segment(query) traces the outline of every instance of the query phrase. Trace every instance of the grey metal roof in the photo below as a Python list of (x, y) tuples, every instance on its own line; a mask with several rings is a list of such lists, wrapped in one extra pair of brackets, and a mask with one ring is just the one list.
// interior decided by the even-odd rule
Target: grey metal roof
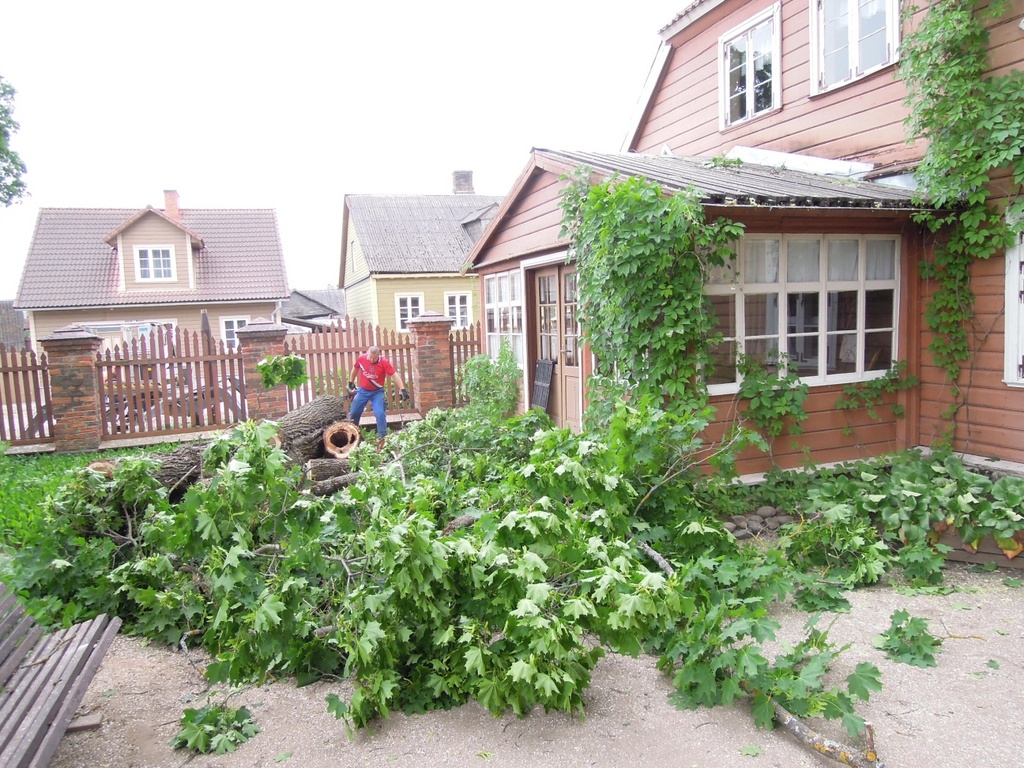
[(503, 197), (468, 194), (438, 195), (360, 195), (346, 195), (350, 224), (358, 238), (371, 274), (446, 273), (460, 273), (465, 260), (488, 220), (496, 211)]
[(574, 168), (586, 166), (606, 175), (643, 176), (670, 190), (696, 189), (705, 205), (736, 207), (840, 208), (881, 210), (892, 209), (916, 210), (921, 207), (914, 202), (915, 193), (911, 190), (879, 183), (743, 162), (721, 161), (697, 157), (656, 156), (633, 153), (606, 154), (574, 151), (534, 149), (539, 166), (552, 163), (558, 166)]
[(345, 306), (344, 291), (340, 289), (330, 289), (314, 290), (305, 289), (301, 290), (293, 290), (289, 298), (282, 303), (281, 316), (285, 321), (293, 319), (306, 319), (322, 317), (341, 316), (345, 314)]
[(119, 290), (118, 256), (103, 239), (139, 213), (139, 209), (42, 208), (39, 214), (15, 303), (20, 308), (33, 309), (275, 300), (288, 297), (287, 279), (275, 212), (271, 209), (181, 209), (181, 226), (202, 237), (205, 248), (195, 256), (195, 289), (129, 292)]

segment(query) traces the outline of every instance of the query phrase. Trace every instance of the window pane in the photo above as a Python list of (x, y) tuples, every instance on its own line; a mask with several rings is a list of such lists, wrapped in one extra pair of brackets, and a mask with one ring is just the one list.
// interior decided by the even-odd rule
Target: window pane
[(888, 59), (888, 44), (886, 32), (886, 0), (861, 0), (859, 7), (859, 57), (858, 70), (862, 72), (886, 63)]
[(736, 346), (735, 341), (727, 340), (709, 347), (709, 360), (710, 370), (706, 372), (705, 380), (708, 385), (733, 383), (737, 382), (736, 365)]
[(814, 376), (818, 374), (818, 353), (819, 341), (817, 336), (801, 336), (788, 339), (787, 353), (789, 358), (789, 369), (795, 369), (799, 376)]
[[(488, 308), (485, 313), (486, 317), (486, 332), (489, 334), (497, 333), (499, 329), (498, 326), (495, 308)], [(490, 349), (490, 341), (488, 345)]]
[(757, 336), (776, 335), (778, 331), (779, 298), (777, 294), (745, 295), (745, 306), (746, 336)]
[(830, 240), (828, 248), (828, 281), (851, 281), (859, 279), (859, 265), (858, 260), (859, 242), (855, 240)]
[(522, 276), (520, 272), (515, 271), (510, 274), (510, 293), (509, 300), (512, 302), (520, 302), (522, 297)]
[(865, 369), (869, 371), (888, 370), (892, 364), (892, 340), (893, 334), (890, 330), (886, 332), (873, 332), (865, 334)]
[(890, 329), (895, 327), (894, 317), (895, 299), (893, 290), (872, 290), (866, 292), (866, 315), (865, 328), (870, 329), (879, 329), (883, 328)]
[(831, 374), (852, 372), (856, 370), (857, 358), (857, 334), (842, 334), (828, 337), (828, 355), (826, 373)]
[(747, 112), (747, 99), (746, 92), (747, 88), (746, 71), (746, 38), (739, 38), (731, 43), (728, 48), (728, 71), (727, 76), (728, 88), (729, 122), (734, 122), (746, 116)]
[(857, 326), (857, 291), (828, 292), (828, 321), (827, 330), (830, 332), (856, 330)]
[(744, 242), (745, 270), (743, 276), (745, 283), (774, 283), (779, 281), (779, 242), (775, 240), (749, 240)]
[(772, 108), (773, 104), (772, 74), (773, 70), (772, 54), (773, 42), (773, 23), (769, 21), (757, 28), (753, 33), (754, 109), (755, 114)]
[(895, 240), (868, 240), (866, 244), (866, 280), (895, 280), (895, 258), (896, 244)]
[(764, 365), (769, 371), (774, 372), (778, 370), (777, 364), (778, 358), (778, 341), (776, 337), (769, 339), (748, 339), (745, 343), (745, 352), (747, 356), (752, 358)]
[(734, 339), (736, 335), (735, 296), (731, 295), (714, 295), (708, 297), (713, 317), (713, 332), (720, 333), (727, 339)]
[(787, 279), (791, 282), (817, 282), (820, 278), (820, 240), (790, 240), (787, 245)]
[(484, 278), (485, 300), (486, 305), (495, 303), (497, 299), (496, 292), (496, 285), (497, 281), (495, 277), (489, 276)]
[(847, 79), (850, 73), (849, 50), (849, 27), (848, 0), (822, 0), (823, 33), (824, 85), (829, 85)]

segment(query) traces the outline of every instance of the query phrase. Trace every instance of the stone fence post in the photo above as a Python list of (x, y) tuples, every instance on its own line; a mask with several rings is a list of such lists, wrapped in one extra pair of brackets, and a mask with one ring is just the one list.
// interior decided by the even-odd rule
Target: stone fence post
[(246, 401), (249, 420), (278, 420), (288, 412), (286, 384), (279, 384), (266, 390), (261, 383), (262, 377), (256, 366), (268, 357), (285, 353), (284, 343), (287, 332), (286, 328), (265, 318), (257, 318), (236, 332), (242, 351), (246, 391)]
[(412, 374), (415, 399), (413, 404), (422, 417), (433, 408), (450, 408), (454, 406), (454, 374), (452, 364), (450, 332), (454, 319), (433, 311), (426, 311), (407, 322), (413, 344), (412, 357)]
[(40, 340), (47, 357), (51, 394), (50, 405), (54, 422), (54, 450), (59, 453), (92, 451), (99, 447), (102, 437), (100, 417), (101, 393), (97, 377), (96, 356), (102, 346), (102, 339), (79, 325), (69, 325)]

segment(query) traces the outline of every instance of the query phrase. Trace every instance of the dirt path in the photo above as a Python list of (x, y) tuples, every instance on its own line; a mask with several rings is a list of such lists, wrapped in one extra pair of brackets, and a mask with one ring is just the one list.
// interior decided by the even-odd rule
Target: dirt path
[[(187, 764), (198, 768), (273, 767), (329, 768), (369, 766), (519, 768), (523, 766), (630, 766), (686, 768), (814, 768), (839, 765), (810, 752), (785, 732), (756, 730), (746, 705), (682, 712), (668, 704), (671, 683), (654, 668), (654, 659), (608, 656), (599, 663), (586, 696), (589, 710), (582, 721), (556, 713), (536, 712), (521, 720), (511, 715), (495, 718), (475, 703), (447, 712), (408, 717), (398, 714), (350, 740), (342, 724), (327, 713), (324, 697), (332, 692), (347, 696), (346, 686), (322, 683), (299, 689), (286, 682), (247, 690), (234, 700), (250, 708), (262, 731), (232, 755), (191, 757), (168, 746), (185, 706), (199, 706), (204, 683), (185, 655), (120, 636), (111, 648), (81, 708), (102, 715), (101, 728), (65, 736), (52, 768), (176, 768)], [(858, 711), (874, 724), (877, 752), (889, 768), (1001, 768), (1019, 764), (1024, 732), (1024, 699), (1019, 690), (1024, 674), (1024, 590), (1002, 583), (1020, 572), (974, 573), (958, 564), (950, 567), (946, 581), (961, 588), (948, 596), (905, 596), (886, 586), (851, 593), (852, 611), (837, 616), (831, 634), (833, 642), (854, 644), (839, 660), (837, 679), (845, 677), (862, 660), (882, 669), (884, 689)], [(928, 620), (931, 634), (945, 637), (936, 668), (922, 669), (888, 661), (870, 642), (888, 627), (892, 611), (902, 608)], [(780, 606), (781, 641), (798, 639), (808, 615)], [(849, 741), (838, 725), (815, 723), (827, 735)]]

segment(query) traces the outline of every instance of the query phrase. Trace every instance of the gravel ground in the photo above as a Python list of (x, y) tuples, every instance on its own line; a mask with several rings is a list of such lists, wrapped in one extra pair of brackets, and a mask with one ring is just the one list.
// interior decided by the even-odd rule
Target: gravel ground
[[(224, 756), (196, 756), (169, 748), (184, 707), (198, 705), (205, 683), (184, 654), (149, 645), (137, 638), (117, 637), (78, 712), (101, 715), (100, 728), (65, 735), (52, 768), (178, 768), (225, 768), (287, 765), (308, 768), (380, 766), (509, 768), (527, 766), (671, 766), (675, 768), (815, 768), (839, 765), (810, 751), (787, 732), (755, 729), (746, 704), (682, 712), (667, 703), (672, 688), (648, 656), (635, 659), (611, 655), (600, 661), (586, 695), (587, 715), (582, 720), (555, 713), (494, 717), (474, 702), (452, 711), (413, 716), (396, 715), (351, 738), (327, 710), (323, 697), (332, 692), (346, 698), (347, 685), (320, 683), (302, 688), (283, 682), (243, 691), (232, 702), (249, 707), (262, 731), (235, 752)], [(975, 572), (955, 563), (947, 569), (947, 583), (959, 588), (948, 596), (906, 596), (887, 586), (852, 592), (850, 613), (824, 617), (819, 627), (834, 619), (831, 640), (852, 646), (838, 660), (835, 677), (842, 680), (861, 660), (876, 664), (883, 673), (883, 689), (858, 711), (874, 725), (876, 751), (887, 768), (997, 768), (1019, 765), (1024, 733), (1024, 590), (1003, 583), (1022, 576), (1020, 571)], [(891, 613), (900, 608), (927, 619), (931, 634), (945, 638), (934, 669), (922, 669), (892, 662), (872, 646), (872, 638), (889, 627)], [(800, 638), (807, 614), (779, 605), (782, 643)], [(838, 724), (814, 721), (809, 724), (831, 737), (850, 742)]]

